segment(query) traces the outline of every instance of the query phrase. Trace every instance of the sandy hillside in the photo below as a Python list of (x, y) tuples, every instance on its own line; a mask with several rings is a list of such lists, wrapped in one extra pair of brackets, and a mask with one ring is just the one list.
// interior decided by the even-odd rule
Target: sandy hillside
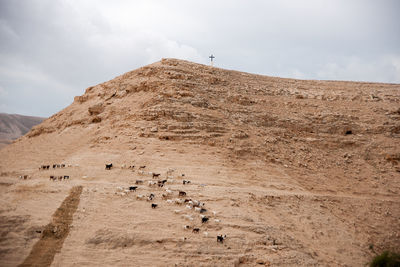
[[(309, 81), (262, 76), (216, 68), (175, 59), (163, 60), (124, 74), (110, 81), (88, 88), (83, 96), (77, 96), (72, 104), (35, 127), (27, 134), (0, 151), (0, 232), (0, 266), (32, 265), (77, 266), (363, 266), (376, 254), (388, 249), (400, 252), (400, 84), (388, 84), (329, 81)], [(217, 242), (217, 235), (227, 235), (222, 242)], [(104, 169), (107, 163), (113, 163), (111, 170)], [(38, 169), (43, 165), (50, 165), (48, 170)], [(129, 186), (137, 186), (136, 191), (129, 191)], [(163, 180), (167, 180), (161, 188), (157, 184)], [(182, 190), (187, 195), (178, 196)], [(55, 182), (49, 176), (57, 176)]]

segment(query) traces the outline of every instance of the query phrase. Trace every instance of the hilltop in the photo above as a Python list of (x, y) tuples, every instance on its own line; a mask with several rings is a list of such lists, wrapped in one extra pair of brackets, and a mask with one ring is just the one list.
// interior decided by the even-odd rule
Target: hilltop
[[(27, 255), (40, 236), (31, 233), (31, 229), (42, 229), (73, 186), (83, 186), (80, 202), (73, 220), (73, 227), (54, 263), (59, 265), (88, 264), (122, 264), (134, 261), (141, 265), (157, 264), (200, 265), (255, 264), (295, 266), (326, 265), (363, 265), (376, 253), (386, 249), (399, 250), (400, 192), (400, 85), (358, 82), (302, 80), (264, 76), (222, 69), (175, 59), (164, 59), (159, 62), (128, 72), (109, 81), (87, 88), (84, 94), (75, 98), (72, 104), (31, 129), (27, 134), (3, 149), (0, 158), (0, 171), (2, 175), (2, 200), (10, 205), (1, 211), (4, 225), (17, 220), (17, 226), (4, 227), (9, 235), (0, 245), (1, 249), (15, 251), (3, 259), (2, 265), (16, 263)], [(173, 208), (161, 199), (161, 189), (139, 186), (139, 192), (122, 196), (116, 193), (116, 187), (132, 185), (136, 179), (152, 180), (148, 175), (127, 169), (125, 165), (146, 165), (147, 172), (157, 172), (167, 179), (167, 169), (176, 169), (168, 187), (172, 190), (185, 190), (189, 197), (205, 201), (208, 210), (217, 210), (219, 223), (200, 224), (195, 220), (189, 224), (200, 227), (209, 236), (193, 234), (182, 229), (185, 219), (173, 213)], [(137, 194), (147, 194), (155, 191), (160, 209), (149, 210), (148, 203), (134, 199)], [(38, 170), (37, 166), (62, 162), (71, 166), (64, 169)], [(48, 176), (69, 174), (71, 180), (67, 182), (50, 182)], [(217, 244), (215, 239), (219, 232), (228, 236), (224, 244)], [(191, 185), (182, 186), (182, 172), (191, 181)], [(110, 162), (116, 167), (111, 171), (105, 171), (103, 165)], [(29, 175), (31, 179), (17, 180), (18, 175)], [(17, 244), (25, 244), (24, 248), (14, 250)]]

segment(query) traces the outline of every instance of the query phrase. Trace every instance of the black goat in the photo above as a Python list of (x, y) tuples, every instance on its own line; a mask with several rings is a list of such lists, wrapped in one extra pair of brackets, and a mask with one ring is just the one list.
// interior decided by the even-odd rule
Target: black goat
[(226, 235), (222, 236), (223, 235), (218, 235), (217, 238), (217, 242), (223, 243), (223, 242), (226, 237)]
[(208, 222), (209, 218), (207, 217), (203, 217), (202, 219), (202, 223), (204, 223)]
[(152, 202), (151, 206), (154, 210), (158, 205), (153, 203)]
[(105, 167), (106, 170), (111, 170), (111, 169), (113, 166), (112, 162), (111, 164), (106, 164)]
[(137, 191), (135, 190), (139, 187), (135, 186), (130, 186), (129, 189), (131, 191)]

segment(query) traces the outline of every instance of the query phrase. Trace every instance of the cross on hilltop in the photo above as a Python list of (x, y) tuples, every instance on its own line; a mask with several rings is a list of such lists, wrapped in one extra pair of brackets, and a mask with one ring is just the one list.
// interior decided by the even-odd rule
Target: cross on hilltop
[(213, 59), (216, 57), (211, 54), (209, 57), (211, 61), (211, 66), (213, 66)]

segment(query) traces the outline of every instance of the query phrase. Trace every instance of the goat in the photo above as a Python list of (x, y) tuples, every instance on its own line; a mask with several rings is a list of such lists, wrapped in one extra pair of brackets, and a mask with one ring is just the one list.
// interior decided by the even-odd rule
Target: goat
[(152, 176), (152, 178), (156, 178), (160, 176), (160, 173), (153, 173)]
[(226, 235), (222, 236), (223, 235), (218, 235), (217, 238), (217, 242), (223, 243), (223, 242), (226, 237)]
[(155, 196), (152, 192), (148, 197), (149, 202), (150, 201), (154, 199), (155, 197)]
[(137, 195), (136, 198), (138, 199), (142, 199), (146, 196), (142, 195)]
[(158, 205), (159, 204), (152, 203), (151, 206), (154, 210)]
[[(50, 176), (50, 180), (56, 181), (54, 180), (56, 180), (55, 176)], [(22, 177), (22, 176), (21, 175), (21, 177)]]
[(114, 166), (113, 165), (111, 162), (110, 164), (106, 164), (105, 167), (106, 170), (112, 170), (110, 169)]
[(175, 203), (178, 204), (182, 204), (185, 202), (181, 199), (177, 198), (176, 200), (175, 198)]
[(136, 180), (135, 184), (143, 184), (143, 180)]
[(188, 220), (193, 221), (193, 217), (189, 215), (185, 215), (181, 216)]
[(179, 196), (186, 196), (186, 192), (183, 191), (179, 191)]
[(165, 200), (168, 202), (166, 203), (172, 204), (174, 202), (170, 199)]
[(192, 207), (188, 205), (186, 205), (187, 210), (188, 209), (192, 209)]
[(194, 206), (195, 211), (200, 212), (201, 208), (195, 207)]
[(161, 187), (163, 187), (166, 181), (167, 183), (167, 180), (166, 180), (159, 180), (158, 182), (158, 186)]
[(200, 229), (198, 228), (193, 228), (192, 232), (195, 233), (199, 233)]
[(71, 178), (70, 177), (66, 175), (64, 176), (64, 180)]
[(200, 211), (200, 213), (204, 213), (208, 211), (207, 210), (203, 208), (201, 208)]
[[(61, 168), (65, 168), (65, 164), (61, 164)], [(49, 167), (49, 166), (48, 165), (48, 167)]]
[(191, 181), (187, 180), (183, 180), (183, 185), (191, 183)]
[(168, 194), (172, 194), (174, 192), (170, 191), (172, 190), (166, 189), (166, 193)]
[(148, 181), (148, 185), (151, 186), (155, 185), (158, 183), (154, 181)]
[(144, 165), (143, 166), (139, 166), (139, 169), (143, 169), (147, 167)]
[(55, 169), (57, 165), (55, 164), (53, 164), (53, 169)]
[(190, 226), (188, 225), (184, 225), (183, 229), (184, 227), (185, 231), (186, 229), (190, 229)]
[(135, 186), (130, 186), (129, 189), (129, 191), (137, 191), (135, 190), (139, 187)]
[(208, 222), (209, 218), (207, 217), (203, 217), (202, 219), (202, 223), (204, 223)]

